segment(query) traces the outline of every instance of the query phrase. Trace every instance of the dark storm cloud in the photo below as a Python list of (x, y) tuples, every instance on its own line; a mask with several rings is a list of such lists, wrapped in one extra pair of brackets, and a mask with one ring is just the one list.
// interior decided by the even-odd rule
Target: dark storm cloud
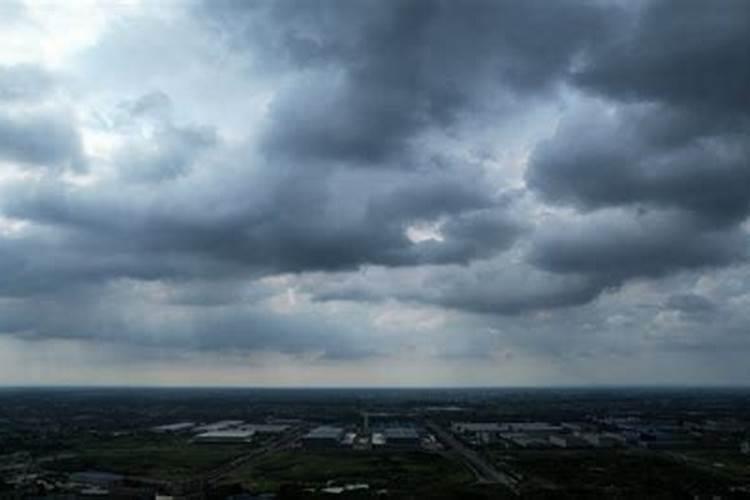
[[(268, 269), (272, 272), (346, 268), (365, 263), (383, 263), (393, 265), (411, 265), (436, 261), (467, 261), (482, 253), (492, 253), (506, 248), (520, 233), (518, 224), (501, 213), (470, 212), (448, 222), (449, 228), (443, 242), (413, 243), (404, 235), (405, 225), (411, 220), (408, 214), (400, 214), (400, 218), (387, 221), (359, 219), (331, 228), (319, 211), (303, 205), (286, 207), (286, 213), (268, 214), (231, 214), (197, 221), (190, 213), (168, 212), (131, 212), (120, 204), (98, 205), (99, 212), (92, 214), (88, 208), (92, 205), (83, 200), (78, 204), (60, 197), (47, 197), (43, 200), (34, 198), (38, 193), (31, 193), (32, 198), (21, 201), (7, 212), (17, 216), (52, 223), (68, 225), (101, 244), (114, 247), (128, 240), (128, 249), (197, 253)], [(447, 249), (460, 251), (442, 254)]]
[[(334, 323), (305, 314), (281, 315), (246, 305), (195, 309), (188, 307), (146, 301), (128, 292), (128, 282), (96, 289), (86, 288), (71, 289), (66, 295), (10, 304), (0, 303), (0, 333), (15, 335), (27, 340), (70, 339), (128, 345), (144, 349), (158, 349), (169, 352), (176, 357), (186, 352), (195, 351), (222, 353), (245, 353), (253, 351), (270, 351), (299, 356), (312, 356), (323, 359), (350, 360), (378, 355), (377, 349), (366, 340), (353, 337)], [(119, 307), (110, 306), (116, 301)]]
[(750, 169), (747, 162), (750, 151), (747, 130), (727, 128), (715, 123), (704, 124), (700, 116), (651, 105), (622, 109), (613, 114), (602, 110), (585, 113), (563, 122), (553, 138), (539, 146), (533, 154), (526, 178), (528, 185), (550, 201), (569, 203), (588, 209), (627, 204), (681, 208), (722, 223), (735, 222), (744, 218), (750, 211)]
[[(608, 2), (327, 0), (253, 2), (205, 1), (194, 20), (175, 17), (169, 30), (160, 19), (117, 24), (69, 69), (86, 98), (67, 94), (86, 128), (98, 157), (84, 158), (76, 121), (39, 104), (55, 98), (59, 84), (40, 67), (18, 66), (0, 68), (0, 101), (10, 104), (0, 115), (0, 161), (48, 168), (20, 179), (3, 179), (1, 193), (0, 253), (0, 331), (35, 339), (62, 338), (126, 343), (159, 349), (221, 352), (276, 351), (298, 356), (318, 355), (328, 359), (357, 359), (389, 351), (386, 341), (369, 331), (371, 318), (354, 316), (344, 303), (333, 322), (323, 301), (402, 302), (418, 308), (465, 311), (456, 327), (500, 320), (543, 346), (589, 341), (584, 335), (549, 335), (552, 330), (577, 331), (592, 318), (603, 325), (617, 307), (599, 313), (594, 308), (631, 280), (654, 279), (742, 264), (748, 260), (747, 232), (741, 225), (750, 211), (748, 129), (747, 4), (738, 2), (628, 5), (622, 8)], [(512, 119), (536, 105), (564, 115), (558, 130), (544, 144), (530, 144)], [(715, 301), (674, 287), (654, 309), (679, 315), (710, 317)], [(82, 167), (89, 161), (93, 165), (90, 184), (73, 182), (61, 170)], [(270, 303), (299, 288), (308, 302), (298, 308)], [(554, 311), (543, 333), (533, 332), (535, 311)], [(529, 112), (530, 137), (548, 136), (547, 126)], [(532, 149), (524, 185), (519, 187), (518, 170), (527, 149)], [(389, 277), (382, 284), (365, 273), (373, 265)], [(270, 276), (286, 283), (270, 291), (258, 284)], [(492, 149), (475, 137), (487, 128)], [(112, 64), (137, 70), (114, 71)]]
[(275, 99), (272, 108), (272, 124), (267, 136), (268, 148), (274, 153), (310, 160), (374, 163), (384, 167), (410, 167), (397, 159), (414, 136), (426, 127), (449, 125), (463, 113), (493, 110), (504, 92), (522, 96), (546, 91), (568, 68), (574, 56), (604, 32), (609, 20), (607, 9), (589, 3), (561, 4), (537, 1), (523, 2), (471, 0), (463, 3), (435, 1), (382, 2), (365, 0), (352, 2), (286, 1), (258, 5), (239, 1), (207, 2), (204, 7), (214, 26), (227, 36), (234, 47), (254, 47), (262, 64), (303, 70), (301, 76)]
[(698, 0), (655, 0), (646, 3), (638, 13), (634, 26), (625, 22), (621, 30), (598, 45), (575, 75), (577, 83), (604, 95), (628, 101), (657, 101), (680, 107), (698, 108), (712, 113), (743, 114), (750, 112), (750, 95), (747, 91), (750, 80), (750, 65), (746, 64), (750, 56), (750, 4), (743, 0), (721, 0), (709, 2)]
[(669, 297), (665, 304), (667, 308), (677, 310), (687, 314), (700, 314), (713, 312), (717, 309), (717, 305), (711, 300), (705, 296), (692, 293), (684, 293), (680, 294), (674, 294)]
[(416, 301), (467, 311), (488, 314), (515, 315), (541, 310), (547, 310), (575, 306), (591, 302), (601, 291), (603, 286), (596, 278), (584, 277), (560, 277), (553, 274), (541, 274), (532, 270), (510, 272), (496, 269), (492, 269), (477, 275), (455, 276), (440, 281), (434, 280), (435, 292), (413, 296)]
[(731, 0), (707, 3), (698, 1), (676, 2), (658, 0), (645, 3), (632, 23), (623, 23), (619, 31), (587, 54), (585, 61), (575, 74), (572, 82), (625, 104), (614, 111), (602, 111), (575, 116), (562, 124), (555, 137), (535, 150), (527, 175), (528, 184), (554, 202), (572, 202), (590, 208), (629, 203), (642, 203), (681, 207), (722, 221), (742, 220), (750, 210), (750, 192), (744, 188), (750, 181), (750, 171), (747, 163), (750, 126), (750, 97), (746, 90), (750, 85), (750, 6), (747, 2)]
[[(748, 259), (748, 237), (741, 225), (750, 213), (750, 170), (748, 166), (750, 127), (748, 92), (750, 85), (750, 67), (746, 63), (750, 54), (750, 11), (746, 1), (676, 2), (658, 0), (630, 10), (632, 17), (619, 25), (604, 42), (589, 51), (571, 74), (571, 84), (608, 101), (585, 106), (563, 119), (553, 137), (534, 148), (525, 176), (527, 185), (548, 202), (570, 206), (589, 214), (578, 223), (564, 224), (559, 228), (542, 228), (534, 242), (530, 260), (540, 268), (557, 273), (578, 273), (596, 278), (604, 289), (637, 277), (661, 277), (684, 270), (722, 267)], [(627, 207), (613, 215), (618, 207)]]
[[(216, 184), (200, 182), (200, 194), (179, 183), (158, 195), (144, 187), (104, 183), (95, 191), (82, 191), (49, 179), (6, 186), (0, 204), (7, 215), (57, 229), (53, 231), (32, 233), (25, 238), (0, 239), (10, 267), (4, 294), (28, 294), (61, 287), (67, 282), (98, 281), (124, 276), (141, 279), (172, 279), (211, 276), (219, 280), (234, 273), (254, 277), (282, 272), (353, 269), (365, 264), (396, 266), (465, 262), (490, 257), (507, 249), (523, 234), (523, 226), (504, 201), (492, 196), (480, 182), (452, 177), (422, 184), (415, 183), (373, 194), (361, 188), (360, 198), (351, 200), (359, 210), (346, 210), (324, 176), (301, 177), (294, 171), (291, 177), (241, 175)], [(442, 230), (442, 240), (411, 241), (406, 233), (411, 224), (438, 221)]]
[(147, 125), (151, 130), (147, 137), (140, 135), (124, 144), (115, 155), (114, 160), (120, 176), (127, 181), (146, 183), (155, 183), (172, 180), (187, 174), (193, 166), (204, 160), (204, 153), (218, 145), (219, 141), (215, 128), (190, 124), (176, 124), (172, 116), (172, 102), (168, 95), (160, 91), (152, 91), (133, 100), (121, 102), (119, 112), (108, 125), (114, 130), (137, 130)]
[(514, 316), (536, 311), (569, 307), (584, 304), (595, 298), (606, 285), (600, 282), (596, 276), (558, 274), (539, 270), (527, 265), (521, 265), (500, 261), (478, 261), (474, 265), (463, 267), (452, 266), (433, 270), (425, 276), (407, 276), (401, 279), (387, 279), (387, 274), (380, 276), (367, 273), (341, 280), (331, 279), (326, 282), (314, 281), (307, 289), (314, 300), (322, 302), (333, 301), (383, 303), (393, 299), (412, 304), (434, 306), (476, 313)]
[[(215, 130), (208, 127), (179, 127), (167, 124), (155, 131), (152, 137), (148, 140), (148, 144), (130, 144), (115, 160), (118, 164), (119, 171), (124, 179), (139, 182), (156, 182), (175, 179), (186, 174), (194, 163), (200, 159), (202, 153), (207, 149), (216, 145), (217, 139)], [(154, 147), (155, 142), (158, 146)]]
[(83, 155), (80, 136), (77, 130), (71, 123), (71, 117), (60, 114), (43, 112), (21, 113), (8, 113), (0, 112), (0, 160), (19, 163), (31, 167), (54, 168), (70, 168), (74, 170), (81, 170), (85, 168), (86, 161)]
[(547, 224), (534, 237), (530, 260), (536, 266), (549, 272), (592, 276), (604, 287), (618, 285), (631, 278), (659, 277), (683, 270), (723, 266), (744, 261), (748, 258), (748, 236), (740, 230), (706, 227), (702, 221), (678, 212), (658, 212), (639, 214), (628, 211), (598, 213), (576, 222), (560, 222)]

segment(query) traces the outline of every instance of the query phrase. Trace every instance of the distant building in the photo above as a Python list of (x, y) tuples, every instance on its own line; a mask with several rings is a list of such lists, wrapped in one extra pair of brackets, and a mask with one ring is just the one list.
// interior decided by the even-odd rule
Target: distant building
[(72, 482), (99, 486), (104, 487), (109, 487), (123, 480), (124, 476), (107, 472), (93, 471), (87, 471), (83, 472), (77, 472), (70, 475), (69, 478)]
[(179, 422), (181, 423), (176, 423), (158, 426), (151, 428), (152, 432), (163, 433), (169, 433), (182, 432), (190, 430), (196, 425), (192, 422)]
[(386, 445), (386, 439), (384, 434), (380, 432), (376, 432), (372, 434), (372, 436), (371, 441), (373, 446), (382, 446)]
[(553, 445), (562, 448), (587, 448), (591, 446), (591, 444), (585, 440), (580, 437), (570, 434), (557, 434), (548, 436), (549, 442)]
[(506, 428), (495, 422), (455, 422), (451, 424), (451, 429), (454, 433), (459, 434), (473, 444), (477, 445), (498, 442), (500, 435)]
[(341, 443), (342, 445), (347, 446), (353, 446), (357, 438), (357, 434), (354, 432), (347, 432), (343, 437)]
[(552, 444), (546, 436), (536, 434), (524, 433), (507, 433), (502, 435), (504, 439), (511, 442), (516, 446), (522, 448), (548, 448), (552, 446)]
[(458, 433), (469, 433), (492, 432), (501, 432), (507, 429), (496, 422), (454, 422), (451, 426), (452, 431)]
[(240, 428), (247, 430), (253, 430), (257, 434), (278, 434), (287, 431), (290, 427), (289, 425), (281, 424), (245, 424)]
[(385, 428), (383, 435), (385, 437), (386, 445), (390, 446), (405, 447), (412, 447), (419, 446), (420, 442), (419, 434), (415, 429), (407, 427), (391, 427), (389, 428)]
[(502, 424), (505, 428), (504, 430), (508, 432), (537, 433), (549, 433), (558, 432), (563, 429), (560, 425), (556, 425), (545, 422), (506, 422)]
[(250, 443), (256, 431), (250, 430), (220, 430), (218, 431), (214, 431), (202, 433), (197, 435), (193, 438), (195, 443), (215, 444), (240, 443)]
[(307, 447), (331, 447), (338, 446), (341, 442), (344, 435), (344, 429), (339, 427), (327, 426), (319, 426), (308, 433), (302, 438), (303, 444)]
[(589, 433), (583, 433), (578, 436), (584, 440), (592, 446), (600, 448), (611, 448), (623, 446), (626, 444), (627, 440), (624, 435), (609, 432), (599, 433), (591, 432)]
[(200, 432), (211, 432), (225, 430), (235, 428), (241, 426), (244, 422), (241, 420), (223, 420), (216, 422), (202, 425), (195, 428), (195, 431)]

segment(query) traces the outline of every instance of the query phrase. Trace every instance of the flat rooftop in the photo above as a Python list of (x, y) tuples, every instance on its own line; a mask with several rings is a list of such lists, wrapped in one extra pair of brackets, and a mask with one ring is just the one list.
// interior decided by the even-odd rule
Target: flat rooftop
[(199, 434), (194, 437), (199, 440), (222, 439), (246, 439), (252, 437), (256, 432), (252, 430), (221, 430), (217, 431), (212, 431)]
[(343, 433), (343, 428), (330, 426), (321, 426), (312, 430), (303, 437), (306, 439), (336, 439), (340, 438)]
[(384, 434), (387, 439), (418, 439), (419, 435), (415, 429), (406, 427), (392, 427), (384, 429)]

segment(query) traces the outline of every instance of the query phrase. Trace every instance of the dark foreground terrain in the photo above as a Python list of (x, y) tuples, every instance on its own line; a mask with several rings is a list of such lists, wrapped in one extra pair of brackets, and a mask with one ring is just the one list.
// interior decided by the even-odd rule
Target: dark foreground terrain
[(735, 389), (339, 389), (82, 389), (8, 389), (0, 389), (0, 498), (218, 498), (381, 498), (385, 499), (428, 498), (488, 499), (503, 498), (750, 498), (750, 391)]

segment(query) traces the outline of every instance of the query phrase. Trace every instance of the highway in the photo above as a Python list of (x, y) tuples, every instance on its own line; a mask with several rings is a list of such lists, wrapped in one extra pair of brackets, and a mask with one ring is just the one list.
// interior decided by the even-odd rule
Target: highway
[(467, 465), (475, 474), (479, 483), (490, 484), (501, 484), (507, 487), (515, 493), (518, 493), (518, 480), (506, 473), (498, 470), (492, 465), (485, 460), (477, 453), (462, 443), (450, 433), (434, 422), (428, 421), (425, 424), (427, 428), (435, 434), (438, 439), (451, 449), (462, 457)]
[(222, 465), (204, 475), (204, 479), (206, 483), (215, 483), (227, 475), (234, 470), (247, 463), (271, 452), (279, 451), (289, 446), (299, 439), (306, 432), (307, 428), (302, 428), (286, 434), (262, 447), (254, 449), (245, 454), (235, 458), (232, 461)]

